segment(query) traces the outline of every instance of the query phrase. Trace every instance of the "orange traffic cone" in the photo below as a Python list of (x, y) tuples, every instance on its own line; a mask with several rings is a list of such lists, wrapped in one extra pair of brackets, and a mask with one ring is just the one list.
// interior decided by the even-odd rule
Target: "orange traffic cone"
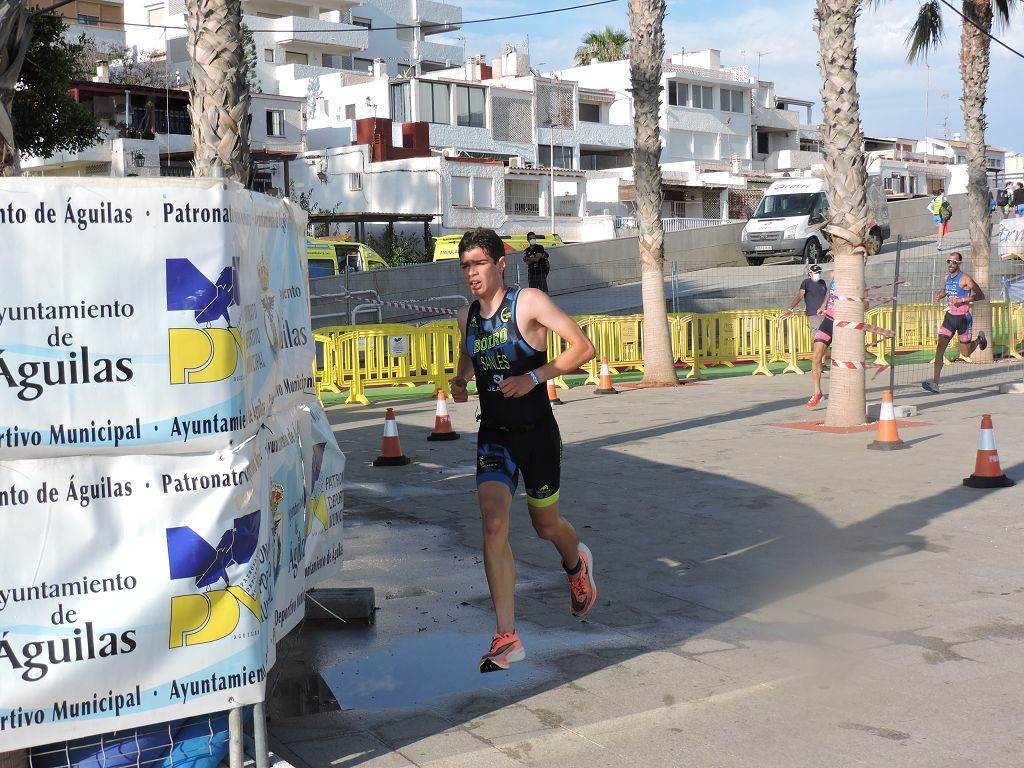
[(403, 454), (401, 447), (393, 408), (388, 408), (385, 417), (385, 428), (382, 443), (381, 455), (371, 463), (375, 466), (399, 466), (408, 464), (412, 461)]
[(448, 441), (457, 439), (461, 436), (453, 430), (448, 410), (446, 392), (442, 389), (437, 392), (437, 404), (434, 431), (427, 437), (428, 441)]
[(991, 416), (986, 414), (982, 416), (978, 449), (977, 451), (975, 473), (962, 481), (965, 486), (976, 488), (991, 488), (1008, 487), (1014, 485), (1014, 481), (1003, 474), (997, 453)]
[(610, 369), (606, 358), (602, 358), (600, 369), (599, 387), (594, 391), (597, 394), (618, 394), (618, 392), (613, 386), (611, 379)]
[(547, 391), (549, 403), (553, 405), (563, 404), (562, 402), (558, 397), (555, 384), (553, 380), (547, 380)]
[(910, 446), (903, 442), (898, 435), (897, 426), (895, 421), (891, 391), (887, 390), (883, 392), (878, 424), (877, 439), (866, 447), (873, 450), (895, 450), (909, 448)]

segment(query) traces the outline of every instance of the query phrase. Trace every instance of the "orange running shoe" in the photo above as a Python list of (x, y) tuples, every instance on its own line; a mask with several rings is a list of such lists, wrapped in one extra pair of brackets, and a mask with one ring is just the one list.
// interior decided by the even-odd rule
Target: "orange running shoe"
[(509, 669), (510, 663), (525, 659), (525, 651), (517, 632), (502, 634), (498, 633), (494, 634), (490, 648), (480, 660), (480, 672), (483, 673)]
[(823, 397), (823, 393), (815, 393), (807, 402), (805, 405), (809, 408), (813, 408), (817, 406)]
[(567, 575), (570, 588), (570, 605), (572, 616), (583, 617), (591, 610), (596, 601), (597, 595), (597, 588), (593, 576), (593, 557), (588, 547), (584, 543), (579, 543), (578, 549), (581, 565), (579, 572), (572, 576)]

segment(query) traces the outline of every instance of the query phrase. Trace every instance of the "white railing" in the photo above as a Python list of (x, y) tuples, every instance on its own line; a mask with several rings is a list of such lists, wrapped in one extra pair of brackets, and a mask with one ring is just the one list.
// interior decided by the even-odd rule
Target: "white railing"
[(571, 196), (555, 197), (555, 212), (557, 216), (578, 216), (579, 205), (577, 196), (573, 195)]
[(505, 194), (505, 210), (506, 214), (533, 216), (540, 216), (540, 203), (538, 197), (531, 197)]
[[(725, 219), (727, 220), (695, 218), (663, 218), (662, 222), (665, 233), (734, 223), (742, 220)], [(629, 236), (631, 230), (636, 231), (638, 227), (635, 217), (625, 216), (623, 217), (616, 217), (615, 226), (617, 236)]]

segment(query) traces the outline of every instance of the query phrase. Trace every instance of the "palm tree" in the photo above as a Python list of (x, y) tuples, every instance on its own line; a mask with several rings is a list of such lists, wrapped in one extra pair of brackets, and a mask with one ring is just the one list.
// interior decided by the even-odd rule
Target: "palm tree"
[(25, 0), (0, 0), (0, 176), (20, 175), (20, 166), (17, 146), (14, 137), (12, 114), (15, 87), (30, 40), (30, 35), (27, 29), (27, 10)]
[(636, 217), (638, 223), (644, 321), (644, 383), (653, 386), (674, 386), (677, 382), (668, 329), (664, 285), (664, 233), (661, 215), (663, 201), (662, 178), (659, 162), (661, 150), (659, 117), (664, 39), (663, 24), (665, 13), (665, 0), (629, 0), (628, 6), (632, 53), (630, 60), (631, 83), (634, 108), (634, 136), (633, 165), (636, 196)]
[(613, 30), (609, 25), (602, 31), (591, 31), (582, 38), (583, 45), (578, 48), (575, 57), (576, 65), (581, 66), (589, 65), (593, 58), (603, 62), (622, 60), (627, 57), (626, 48), (630, 40), (626, 33), (618, 30)]
[(225, 176), (247, 185), (249, 179), (249, 128), (250, 96), (247, 80), (247, 67), (241, 27), (241, 0), (187, 0), (188, 47), (192, 62), (189, 78), (190, 100), (189, 110), (192, 124), (195, 175), (200, 176)]
[[(825, 155), (825, 176), (831, 208), (825, 231), (831, 238), (835, 267), (836, 293), (841, 296), (863, 296), (867, 209), (865, 185), (867, 177), (860, 120), (856, 65), (855, 26), (861, 0), (816, 0), (815, 13), (819, 43), (819, 67), (822, 80), (823, 132)], [(864, 374), (864, 333), (847, 328), (835, 328), (831, 353), (834, 361), (862, 364), (858, 369), (833, 364), (830, 376), (830, 389), (825, 424), (829, 426), (851, 426), (862, 424), (865, 419)], [(835, 321), (864, 322), (864, 304), (858, 301), (836, 301)]]
[[(989, 193), (986, 169), (985, 112), (990, 54), (990, 34), (994, 18), (1001, 24), (1008, 22), (1014, 0), (962, 0), (963, 23), (961, 36), (960, 69), (962, 81), (962, 107), (967, 147), (968, 183), (968, 223), (971, 246), (971, 275), (988, 297), (989, 291), (989, 262), (991, 254), (991, 223), (988, 216)], [(907, 60), (912, 63), (926, 57), (929, 51), (939, 46), (943, 38), (943, 22), (940, 0), (929, 0), (920, 6), (918, 16), (907, 38), (909, 49)], [(972, 311), (977, 329), (991, 335), (991, 306), (987, 300), (974, 306)], [(978, 362), (992, 361), (994, 348), (990, 345), (987, 350), (976, 350), (972, 358)]]

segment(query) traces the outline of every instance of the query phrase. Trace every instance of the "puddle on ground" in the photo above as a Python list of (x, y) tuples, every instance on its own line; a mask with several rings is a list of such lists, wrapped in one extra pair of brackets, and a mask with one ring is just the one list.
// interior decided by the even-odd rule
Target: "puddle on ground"
[[(370, 655), (351, 660), (323, 671), (322, 676), (343, 710), (379, 710), (418, 708), (455, 695), (470, 694), (499, 687), (506, 692), (550, 677), (551, 671), (543, 668), (581, 639), (576, 632), (552, 632), (548, 630), (523, 637), (528, 658), (511, 665), (508, 671), (480, 673), (478, 664), (489, 637), (451, 632), (431, 632), (401, 640)], [(587, 646), (593, 647), (596, 639), (591, 628), (586, 637)], [(612, 641), (610, 635), (603, 640)]]

